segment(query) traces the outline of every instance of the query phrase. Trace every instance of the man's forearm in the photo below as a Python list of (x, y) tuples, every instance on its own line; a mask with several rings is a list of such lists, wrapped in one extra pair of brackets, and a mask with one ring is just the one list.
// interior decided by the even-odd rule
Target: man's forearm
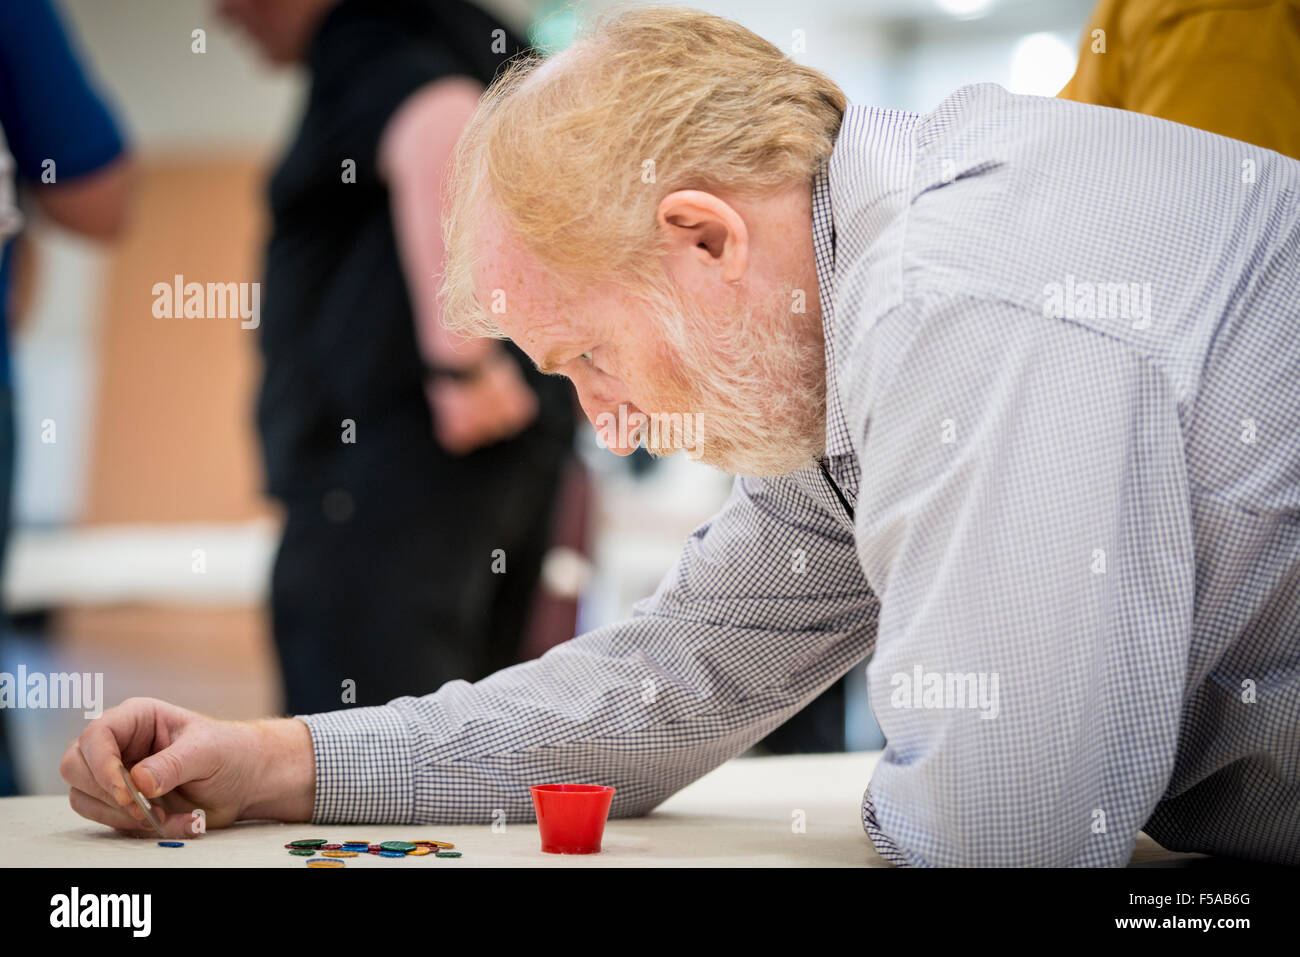
[[(797, 711), (870, 652), (875, 631), (876, 601), (853, 564), (851, 532), (800, 484), (786, 479), (738, 484), (726, 509), (689, 538), (678, 565), (635, 617), (580, 636), (535, 659), (475, 682), (451, 681), (429, 696), (398, 698), (386, 705), (306, 716), (315, 748), (317, 789), (313, 818), (322, 823), (346, 822), (466, 824), (532, 820), (528, 785), (568, 781), (606, 784), (616, 788), (610, 817), (643, 815), (679, 789), (743, 751)], [(783, 539), (807, 551), (809, 572), (796, 574), (757, 543)], [(847, 569), (831, 578), (815, 570)]]

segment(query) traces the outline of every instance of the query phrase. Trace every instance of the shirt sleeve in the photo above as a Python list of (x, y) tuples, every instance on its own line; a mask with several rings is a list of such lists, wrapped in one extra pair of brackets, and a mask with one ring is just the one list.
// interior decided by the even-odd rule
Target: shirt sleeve
[(849, 413), (851, 428), (862, 437), (863, 479), (856, 512), (859, 554), (881, 604), (877, 650), (868, 670), (871, 701), (887, 743), (864, 798), (863, 824), (881, 855), (898, 864), (948, 866), (1123, 866), (1168, 781), (1178, 739), (1193, 610), (1194, 557), (1178, 403), (1166, 377), (1133, 349), (1097, 332), (1002, 303), (952, 297), (896, 310), (870, 336)]
[(123, 154), (124, 140), (104, 100), (96, 93), (49, 0), (15, 0), (0, 5), (0, 119), (20, 178), (41, 183), (47, 159), (54, 161), (55, 183), (95, 172)]
[(773, 480), (738, 479), (725, 509), (689, 537), (676, 567), (629, 620), (576, 637), (535, 660), (510, 667), (474, 684), (454, 680), (428, 696), (398, 698), (386, 705), (304, 716), (313, 736), (317, 773), (315, 822), (468, 823), (533, 820), (529, 785), (562, 781), (614, 785), (613, 817), (643, 815), (685, 785), (746, 750), (869, 654), (878, 607), (855, 560), (852, 532), (791, 477)]

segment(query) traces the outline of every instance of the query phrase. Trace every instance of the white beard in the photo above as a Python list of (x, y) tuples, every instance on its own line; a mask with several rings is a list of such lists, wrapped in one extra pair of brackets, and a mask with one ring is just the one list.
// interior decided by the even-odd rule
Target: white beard
[[(699, 440), (688, 455), (731, 474), (763, 476), (786, 475), (815, 461), (825, 450), (825, 355), (821, 329), (808, 314), (790, 311), (792, 285), (788, 284), (765, 310), (745, 306), (727, 315), (708, 314), (679, 302), (677, 308), (684, 312), (673, 325), (681, 332), (670, 336), (670, 347), (677, 360), (674, 390), (701, 423)], [(682, 447), (661, 444), (652, 454), (671, 454)]]

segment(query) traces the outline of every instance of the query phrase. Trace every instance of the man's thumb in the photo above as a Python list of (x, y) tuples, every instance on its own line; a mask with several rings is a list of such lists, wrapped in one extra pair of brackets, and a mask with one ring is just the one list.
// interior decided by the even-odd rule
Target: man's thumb
[(181, 740), (137, 763), (130, 771), (137, 786), (145, 797), (152, 800), (181, 786), (194, 777), (191, 749)]

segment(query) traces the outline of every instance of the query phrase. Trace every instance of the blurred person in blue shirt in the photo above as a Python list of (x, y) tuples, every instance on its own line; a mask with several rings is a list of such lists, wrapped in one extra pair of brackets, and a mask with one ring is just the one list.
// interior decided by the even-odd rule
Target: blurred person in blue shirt
[[(3, 245), (0, 254), (0, 573), (2, 569), (11, 518), (11, 498), (14, 468), (14, 415), (9, 353), (10, 297), (13, 278), (30, 250), (20, 242), (24, 219), (17, 199), (32, 200), (49, 219), (81, 235), (102, 239), (115, 237), (123, 227), (129, 193), (130, 171), (123, 137), (102, 97), (97, 93), (50, 0), (6, 0), (0, 7), (0, 241)], [(0, 795), (17, 793), (17, 784), (4, 737), (4, 719), (0, 712)]]

